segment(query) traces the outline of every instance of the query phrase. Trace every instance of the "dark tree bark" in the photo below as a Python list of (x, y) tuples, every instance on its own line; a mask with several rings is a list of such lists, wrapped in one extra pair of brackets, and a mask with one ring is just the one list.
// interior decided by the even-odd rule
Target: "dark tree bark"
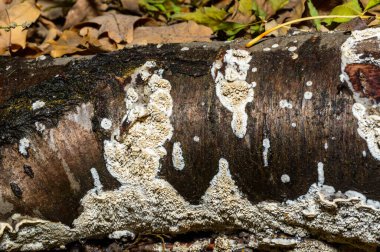
[[(38, 249), (54, 247), (82, 238), (106, 235), (118, 230), (129, 230), (133, 232), (174, 234), (203, 231), (216, 232), (246, 230), (257, 239), (257, 246), (296, 246), (299, 242), (294, 237), (312, 237), (321, 240), (372, 249), (380, 244), (379, 222), (380, 218), (380, 162), (377, 153), (377, 104), (379, 100), (380, 68), (379, 38), (375, 35), (350, 43), (350, 34), (311, 34), (269, 39), (247, 50), (241, 43), (222, 43), (134, 47), (123, 51), (90, 57), (35, 60), (0, 58), (0, 216), (3, 229), (0, 249)], [(279, 239), (278, 233), (287, 238), (286, 243)], [(231, 196), (225, 196), (226, 190), (230, 190)], [(356, 58), (346, 50), (360, 56)], [(131, 97), (136, 93), (139, 99)]]

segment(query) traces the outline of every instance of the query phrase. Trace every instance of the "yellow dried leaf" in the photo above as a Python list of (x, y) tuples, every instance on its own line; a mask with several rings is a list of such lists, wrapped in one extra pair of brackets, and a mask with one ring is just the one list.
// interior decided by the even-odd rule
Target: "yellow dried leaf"
[(208, 42), (213, 32), (211, 28), (201, 25), (199, 25), (192, 21), (190, 21), (169, 26), (153, 27), (139, 27), (135, 29), (133, 43), (135, 44), (139, 44), (156, 43), (154, 44), (163, 43), (183, 43), (188, 42), (199, 41)]
[(58, 41), (54, 41), (50, 43), (52, 47), (50, 54), (52, 57), (57, 58), (55, 57), (60, 57), (66, 54), (71, 54), (82, 51), (86, 50), (87, 49), (83, 47), (87, 47), (87, 43), (86, 39), (80, 36), (77, 32), (70, 30), (65, 30), (62, 34)]
[(103, 37), (98, 39), (98, 43), (100, 44), (99, 49), (103, 51), (114, 51), (118, 49), (118, 47), (116, 43), (107, 37)]
[[(8, 14), (4, 11), (0, 13), (0, 26), (4, 27), (8, 27), (9, 25), (13, 23), (17, 25), (22, 25), (27, 23), (30, 24), (36, 21), (40, 14), (40, 10), (33, 4), (27, 1), (14, 5), (7, 10)], [(0, 29), (0, 36), (3, 41), (6, 41), (7, 46), (11, 44), (12, 51), (16, 51), (21, 48), (25, 49), (27, 34), (27, 30), (20, 26), (17, 26), (9, 31), (3, 30), (5, 29)], [(0, 50), (4, 50), (1, 47)]]
[(96, 47), (101, 46), (101, 45), (98, 38), (99, 34), (98, 29), (91, 27), (83, 27), (79, 32), (79, 33), (82, 37), (86, 37), (88, 42), (92, 45)]

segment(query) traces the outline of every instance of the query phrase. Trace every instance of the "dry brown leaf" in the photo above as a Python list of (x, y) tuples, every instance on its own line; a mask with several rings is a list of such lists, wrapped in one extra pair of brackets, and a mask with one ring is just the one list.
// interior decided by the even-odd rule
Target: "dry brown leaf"
[(139, 7), (139, 1), (137, 0), (121, 0), (122, 8), (125, 10), (127, 10), (137, 14), (142, 14)]
[(92, 4), (90, 0), (77, 0), (76, 2), (69, 11), (66, 16), (66, 20), (62, 30), (64, 30), (78, 24), (87, 18), (91, 18), (97, 16), (98, 14), (97, 10)]
[(69, 30), (65, 30), (62, 34), (58, 41), (54, 41), (50, 43), (52, 47), (50, 54), (53, 58), (60, 57), (66, 54), (71, 54), (82, 51), (86, 50), (87, 44), (86, 38), (85, 38), (81, 36), (75, 31)]
[[(32, 23), (36, 21), (40, 14), (40, 10), (33, 4), (27, 1), (14, 5), (7, 10), (8, 14), (4, 10), (0, 15), (0, 26), (6, 27), (13, 23), (20, 25), (27, 23)], [(11, 45), (11, 51), (16, 51), (21, 48), (25, 48), (27, 35), (27, 30), (20, 26), (18, 26), (10, 31), (3, 30), (5, 29), (0, 29), (0, 36), (2, 41), (0, 51), (4, 52), (4, 44), (7, 44), (6, 48)]]
[(50, 45), (57, 37), (61, 35), (61, 32), (52, 21), (46, 19), (41, 17), (39, 20), (39, 22), (45, 26), (47, 30), (47, 32), (44, 41), (37, 47), (43, 51), (47, 49)]
[(99, 35), (98, 29), (91, 27), (86, 27), (80, 30), (80, 35), (86, 38), (88, 43), (93, 47), (95, 47), (99, 50), (104, 51), (113, 51), (118, 49), (118, 45), (114, 41), (107, 37), (104, 37), (98, 38), (98, 33)]
[(103, 37), (98, 39), (98, 43), (101, 45), (98, 48), (103, 51), (114, 51), (118, 49), (118, 45), (120, 44), (116, 44), (114, 41), (107, 37)]
[[(374, 7), (369, 10), (368, 13), (373, 14), (371, 15), (379, 16), (380, 14), (380, 5), (378, 5)], [(361, 2), (363, 6), (367, 6), (367, 5), (369, 1), (370, 0), (360, 0), (360, 2)]]
[(80, 30), (79, 35), (83, 36), (81, 37), (86, 37), (88, 42), (92, 45), (96, 47), (101, 45), (98, 38), (99, 36), (99, 34), (98, 29), (97, 29), (93, 27), (85, 27)]
[(64, 17), (64, 7), (58, 5), (56, 1), (46, 0), (38, 0), (37, 2), (37, 6), (40, 8), (41, 12), (41, 16), (42, 16), (48, 19), (53, 20), (59, 18)]
[(289, 0), (289, 4), (285, 5), (283, 9), (288, 9), (289, 11), (282, 12), (276, 20), (279, 24), (289, 21), (301, 18), (305, 9), (305, 4), (306, 0)]
[(226, 21), (231, 22), (233, 22), (243, 24), (249, 24), (254, 22), (255, 20), (256, 22), (256, 17), (254, 15), (250, 16), (247, 16), (239, 12), (237, 14), (226, 19)]
[(269, 17), (273, 16), (276, 12), (276, 10), (274, 10), (270, 1), (266, 0), (256, 0), (257, 5), (267, 14), (267, 17)]
[(143, 44), (152, 43), (156, 44), (163, 43), (181, 43), (197, 41), (208, 42), (213, 32), (210, 28), (202, 25), (199, 25), (192, 21), (190, 21), (169, 26), (153, 27), (139, 27), (135, 29), (133, 43), (136, 44)]
[(372, 21), (368, 24), (369, 27), (376, 26), (380, 26), (380, 20), (378, 19), (376, 19)]
[(107, 34), (109, 38), (118, 43), (125, 41), (128, 43), (132, 42), (134, 34), (133, 31), (135, 22), (141, 19), (141, 17), (129, 15), (115, 14), (107, 14), (105, 15), (96, 17), (88, 21), (81, 24), (81, 27), (88, 25), (95, 24), (99, 25), (100, 27), (98, 31), (98, 36), (105, 34)]
[(350, 21), (343, 23), (339, 24), (334, 30), (340, 31), (344, 31), (344, 32), (348, 31), (361, 30), (368, 28), (368, 24), (367, 21), (369, 20), (364, 20), (358, 17), (356, 18), (350, 20)]
[(232, 1), (238, 2), (236, 1), (238, 0), (222, 0), (215, 2), (213, 5), (218, 8), (221, 9), (225, 9), (229, 6), (230, 6)]
[(0, 1), (0, 12), (3, 12), (6, 8), (6, 4), (2, 1)]
[(0, 55), (4, 55), (8, 50), (9, 42), (8, 44), (9, 40), (6, 37), (2, 36), (0, 36)]
[[(278, 36), (282, 36), (287, 34), (289, 29), (289, 27), (283, 27), (274, 31), (267, 35), (272, 35), (276, 37)], [(265, 23), (265, 29), (266, 31), (271, 29), (279, 25), (278, 24), (275, 19), (270, 21)]]

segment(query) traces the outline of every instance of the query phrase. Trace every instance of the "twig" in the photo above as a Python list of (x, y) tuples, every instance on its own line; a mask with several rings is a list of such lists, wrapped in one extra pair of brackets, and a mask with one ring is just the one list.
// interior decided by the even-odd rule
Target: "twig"
[[(321, 16), (307, 17), (293, 20), (276, 26), (266, 31), (259, 35), (255, 38), (250, 41), (246, 44), (246, 47), (250, 47), (255, 44), (261, 39), (272, 32), (278, 29), (292, 24), (297, 23), (304, 21), (317, 19), (332, 18), (354, 18), (359, 17), (365, 19), (367, 19), (372, 17), (374, 16), (362, 16), (358, 15), (352, 16), (332, 15), (324, 15), (326, 16)], [(379, 19), (380, 19), (380, 18), (376, 18)]]

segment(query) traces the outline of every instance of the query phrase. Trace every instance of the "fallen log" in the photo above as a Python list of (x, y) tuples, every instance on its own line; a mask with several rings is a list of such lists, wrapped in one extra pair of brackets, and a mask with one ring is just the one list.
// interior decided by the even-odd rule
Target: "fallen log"
[(180, 45), (155, 45), (134, 47), (119, 52), (79, 58), (45, 59), (34, 60), (1, 58), (0, 113), (0, 250), (36, 250), (59, 247), (75, 240), (107, 236), (116, 238), (133, 233), (151, 233), (173, 235), (202, 231), (229, 232), (244, 230), (254, 236), (256, 246), (294, 247), (304, 239), (310, 238), (367, 249), (375, 249), (380, 243), (380, 194), (378, 188), (380, 180), (379, 118), (378, 111), (380, 76), (380, 29), (368, 29), (348, 35), (343, 33), (321, 34), (304, 34), (266, 40), (250, 49), (243, 48), (244, 43), (199, 43)]

